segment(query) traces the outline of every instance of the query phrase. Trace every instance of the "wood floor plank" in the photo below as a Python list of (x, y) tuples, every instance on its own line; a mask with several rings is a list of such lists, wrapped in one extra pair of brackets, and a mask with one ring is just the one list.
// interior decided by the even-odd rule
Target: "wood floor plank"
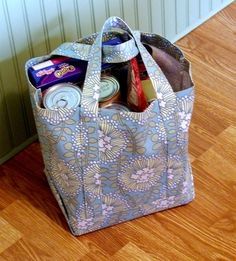
[(115, 261), (140, 261), (138, 260), (146, 261), (159, 260), (155, 257), (152, 257), (150, 256), (144, 251), (139, 248), (135, 245), (131, 243), (129, 243), (126, 245), (115, 254), (112, 258)]
[[(194, 160), (195, 159), (200, 155), (214, 144), (215, 140), (215, 135), (212, 134), (204, 128), (200, 126), (199, 125), (199, 124), (192, 122), (190, 128), (190, 137), (189, 146), (190, 154), (194, 156)], [(198, 141), (200, 140), (201, 142)]]
[[(235, 29), (233, 30), (224, 26), (224, 30), (221, 30), (219, 34), (219, 29), (222, 25), (222, 21), (218, 20), (217, 18), (221, 16), (216, 16), (216, 19), (210, 19), (206, 24), (205, 22), (204, 26), (200, 26), (197, 28), (195, 33), (199, 34), (200, 36), (205, 37), (206, 34), (208, 38), (208, 39), (212, 41), (216, 44), (222, 47), (227, 49), (232, 52), (235, 52), (235, 46), (234, 48), (235, 42)], [(222, 14), (224, 14), (224, 10), (223, 9)]]
[(236, 245), (236, 212), (234, 208), (234, 210), (230, 210), (223, 215), (222, 214), (221, 218), (214, 223), (209, 227), (209, 229), (212, 233), (217, 234), (222, 238), (224, 238), (225, 242), (231, 241), (234, 246)]
[[(112, 243), (110, 239), (111, 238), (106, 238), (106, 235), (110, 233), (103, 234), (102, 231), (96, 231), (98, 232), (87, 234), (88, 235), (83, 235), (79, 237), (80, 242), (87, 248), (89, 249), (89, 252), (84, 255), (80, 260), (83, 261), (92, 260), (90, 261), (96, 260), (103, 261), (107, 260), (111, 260), (111, 255), (110, 257), (109, 251), (106, 251), (106, 247), (103, 246), (106, 246), (112, 248)], [(97, 237), (97, 234), (101, 234), (99, 235), (103, 236), (103, 241), (101, 238)], [(116, 248), (120, 249), (120, 248), (119, 244), (116, 244)]]
[(190, 34), (189, 37), (182, 38), (178, 44), (183, 50), (186, 53), (192, 57), (196, 58), (202, 62), (218, 71), (218, 73), (225, 75), (227, 78), (232, 79), (235, 77), (236, 57), (236, 53), (232, 52), (232, 51), (218, 45), (214, 43), (213, 39), (208, 39), (206, 34), (204, 37), (197, 34)]
[[(169, 232), (167, 227), (163, 226), (162, 221), (162, 213), (156, 213), (158, 214), (151, 215), (122, 224), (118, 227), (113, 227), (112, 230), (114, 230), (117, 238), (126, 238), (130, 244), (131, 242), (137, 247), (152, 257), (156, 257), (160, 260), (164, 260), (168, 255), (168, 258), (173, 260), (176, 256), (182, 260), (191, 260), (194, 256), (192, 250), (187, 248), (188, 244), (186, 245), (179, 237), (174, 234)], [(112, 254), (115, 255), (116, 253)]]
[(0, 261), (15, 261), (17, 256), (17, 261), (39, 261), (43, 260), (43, 255), (42, 257), (38, 255), (37, 250), (37, 248), (36, 250), (33, 244), (32, 246), (29, 242), (25, 242), (25, 240), (21, 238), (21, 239), (17, 241), (18, 242), (14, 244), (6, 250), (0, 254)]
[(31, 245), (33, 247), (35, 255), (37, 255), (37, 258), (43, 260), (51, 258), (53, 260), (77, 260), (86, 254), (88, 250), (85, 246), (68, 232), (51, 220), (39, 210), (38, 210), (26, 201), (18, 200), (0, 212), (0, 217), (4, 218), (7, 222), (16, 228), (23, 236), (24, 241)]
[[(187, 53), (185, 53), (186, 57), (191, 61), (192, 67), (193, 78), (196, 86), (196, 94), (201, 93), (205, 90), (206, 95), (208, 95), (208, 90), (214, 91), (218, 94), (222, 96), (221, 98), (228, 99), (226, 100), (230, 102), (230, 105), (234, 100), (234, 96), (231, 96), (236, 94), (235, 86), (236, 78), (233, 77), (229, 78), (225, 75), (220, 72), (213, 67), (209, 66), (200, 60), (195, 57), (190, 55)], [(223, 105), (227, 106), (227, 102)], [(199, 82), (201, 87), (199, 88)], [(215, 99), (214, 95), (212, 98)], [(219, 102), (221, 101), (219, 98)]]
[[(2, 188), (0, 188), (0, 210), (4, 209), (6, 207), (16, 200), (16, 197), (13, 196), (11, 192), (3, 188), (3, 185), (2, 187), (1, 185)], [(1, 179), (0, 177), (0, 181), (1, 183)]]
[(82, 261), (92, 261), (96, 260), (103, 261), (112, 260), (112, 258), (103, 250), (97, 247), (92, 247), (91, 249), (91, 245), (89, 249), (89, 253), (84, 256), (79, 260)]
[(218, 75), (208, 66), (191, 57), (187, 57), (192, 60), (193, 72), (193, 78), (195, 79), (196, 89), (196, 96), (193, 114), (192, 122), (190, 126), (190, 153), (195, 157), (199, 156), (211, 146), (215, 143), (215, 137), (231, 124), (236, 123), (236, 114), (235, 101), (234, 97), (236, 97), (236, 81), (229, 80), (228, 78)]
[[(204, 153), (194, 162), (193, 166), (201, 166), (205, 171), (209, 172), (214, 173), (214, 178), (222, 180), (226, 182), (229, 188), (232, 187), (232, 188), (236, 187), (236, 152), (235, 154), (236, 146), (236, 125), (229, 127), (225, 130), (217, 137), (216, 142), (211, 148)], [(235, 192), (235, 198), (236, 196), (236, 190)]]
[[(2, 200), (0, 198), (0, 208), (3, 207), (17, 199), (21, 199), (25, 200), (29, 202), (35, 207), (39, 209), (55, 222), (67, 229), (67, 225), (55, 199), (51, 192), (44, 173), (43, 172), (43, 164), (42, 157), (39, 146), (38, 142), (35, 143), (30, 145), (26, 151), (15, 156), (14, 159), (9, 161), (9, 164), (5, 164), (0, 167), (1, 174), (0, 177), (0, 194), (7, 195), (5, 202), (1, 203)], [(25, 159), (27, 159), (27, 164), (24, 164)], [(33, 166), (31, 171), (30, 166)]]
[[(222, 10), (220, 14), (216, 16), (214, 20), (217, 20), (221, 22), (221, 28), (224, 27), (224, 29), (227, 28), (233, 32), (234, 34), (236, 30), (236, 23), (235, 25), (236, 15), (236, 6), (234, 2), (233, 4), (231, 4), (229, 8), (224, 8), (226, 9)], [(221, 30), (220, 33), (221, 35)], [(219, 26), (218, 28), (220, 28)]]
[[(89, 244), (95, 245), (110, 256), (114, 255), (114, 254), (127, 244), (130, 241), (125, 237), (121, 237), (117, 236), (117, 231), (115, 227), (110, 227), (103, 229), (96, 232), (90, 233), (86, 235), (81, 236), (80, 239), (83, 244), (87, 246), (88, 246), (88, 242), (89, 240)], [(125, 224), (121, 224), (121, 226), (123, 225)]]
[(1, 241), (0, 248), (0, 254), (9, 247), (13, 244), (15, 244), (22, 236), (22, 234), (10, 224), (4, 219), (5, 218), (0, 217), (0, 243)]

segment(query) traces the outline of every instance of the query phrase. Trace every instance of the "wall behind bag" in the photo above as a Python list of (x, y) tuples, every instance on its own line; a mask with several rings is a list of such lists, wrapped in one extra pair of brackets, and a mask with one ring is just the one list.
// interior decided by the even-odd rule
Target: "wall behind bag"
[(99, 31), (105, 19), (110, 16), (116, 15), (124, 19), (133, 29), (154, 32), (164, 36), (173, 42), (180, 38), (203, 22), (233, 1), (231, 0), (0, 0), (0, 112), (0, 164), (8, 159), (36, 139), (36, 131), (30, 103), (26, 81), (24, 73), (24, 64), (29, 58), (42, 55), (47, 54), (61, 43), (67, 41), (73, 41), (83, 36)]

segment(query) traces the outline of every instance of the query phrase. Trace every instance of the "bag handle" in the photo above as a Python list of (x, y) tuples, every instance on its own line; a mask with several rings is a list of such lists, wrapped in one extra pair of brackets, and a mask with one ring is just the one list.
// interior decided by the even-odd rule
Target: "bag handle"
[(88, 65), (83, 89), (81, 107), (82, 112), (86, 112), (93, 115), (93, 117), (97, 117), (98, 113), (98, 102), (100, 86), (101, 67), (102, 53), (102, 38), (104, 31), (109, 31), (109, 29), (114, 27), (123, 29), (132, 36), (140, 53), (148, 74), (152, 83), (154, 92), (156, 93), (156, 98), (158, 99), (159, 103), (160, 112), (164, 120), (170, 116), (175, 110), (176, 97), (168, 81), (158, 65), (156, 63), (141, 42), (138, 35), (130, 29), (128, 25), (119, 17), (109, 17), (105, 22), (100, 33), (99, 33), (92, 46), (88, 62)]
[[(103, 53), (102, 62), (105, 63), (119, 63), (128, 61), (137, 56), (139, 52), (136, 46), (134, 39), (129, 35), (131, 39), (127, 41), (120, 44), (114, 45), (104, 45), (102, 48)], [(88, 61), (91, 50), (92, 45), (78, 42), (66, 42), (57, 47), (56, 49), (52, 51), (50, 55), (57, 55)], [(108, 32), (120, 33), (118, 34), (124, 34), (124, 32), (121, 28), (121, 30), (114, 29), (114, 30)], [(89, 37), (92, 38), (96, 38), (98, 34), (99, 33), (96, 33)], [(129, 52), (125, 54), (123, 50), (129, 50)], [(137, 36), (139, 33), (139, 38), (140, 36), (140, 32), (137, 32)]]

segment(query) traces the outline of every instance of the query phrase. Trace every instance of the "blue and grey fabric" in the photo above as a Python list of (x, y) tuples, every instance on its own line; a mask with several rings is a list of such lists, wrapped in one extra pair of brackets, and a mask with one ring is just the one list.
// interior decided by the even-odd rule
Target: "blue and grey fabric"
[[(158, 65), (143, 45), (141, 39), (151, 39), (153, 44), (161, 45), (164, 50), (183, 63), (186, 68), (190, 70), (189, 64), (179, 49), (165, 39), (152, 33), (145, 33), (133, 32), (124, 21), (117, 17), (111, 17), (105, 23), (100, 33), (82, 39), (73, 45), (63, 45), (56, 51), (64, 55), (69, 51), (71, 56), (80, 60), (85, 49), (84, 58), (88, 60), (87, 71), (83, 89), (81, 106), (74, 109), (60, 108), (56, 110), (45, 109), (40, 107), (41, 90), (37, 89), (29, 82), (30, 95), (43, 156), (45, 165), (45, 173), (52, 190), (63, 212), (73, 235), (79, 235), (156, 212), (189, 203), (194, 197), (194, 190), (192, 173), (188, 153), (188, 131), (192, 113), (194, 98), (194, 86), (175, 92)], [(123, 43), (116, 55), (112, 54), (111, 62), (129, 59), (140, 53), (156, 94), (156, 98), (144, 112), (118, 111), (113, 109), (99, 108), (98, 103), (100, 83), (102, 56), (102, 43), (104, 37), (109, 39), (115, 32), (109, 33), (109, 29), (119, 28), (127, 32), (132, 37), (127, 46)], [(26, 64), (26, 75), (29, 67), (50, 58), (50, 55), (31, 59)], [(109, 50), (105, 61), (109, 62)]]

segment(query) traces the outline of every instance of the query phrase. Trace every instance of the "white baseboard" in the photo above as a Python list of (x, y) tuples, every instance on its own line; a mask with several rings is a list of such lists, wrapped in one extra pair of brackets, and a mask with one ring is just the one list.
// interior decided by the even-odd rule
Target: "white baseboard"
[(234, 2), (234, 0), (229, 0), (225, 2), (217, 8), (208, 13), (206, 16), (200, 19), (195, 23), (188, 27), (183, 31), (179, 34), (174, 37), (172, 37), (174, 38), (169, 40), (173, 43), (174, 43), (180, 39), (185, 36), (193, 30), (195, 29), (206, 21), (220, 11), (230, 4)]

